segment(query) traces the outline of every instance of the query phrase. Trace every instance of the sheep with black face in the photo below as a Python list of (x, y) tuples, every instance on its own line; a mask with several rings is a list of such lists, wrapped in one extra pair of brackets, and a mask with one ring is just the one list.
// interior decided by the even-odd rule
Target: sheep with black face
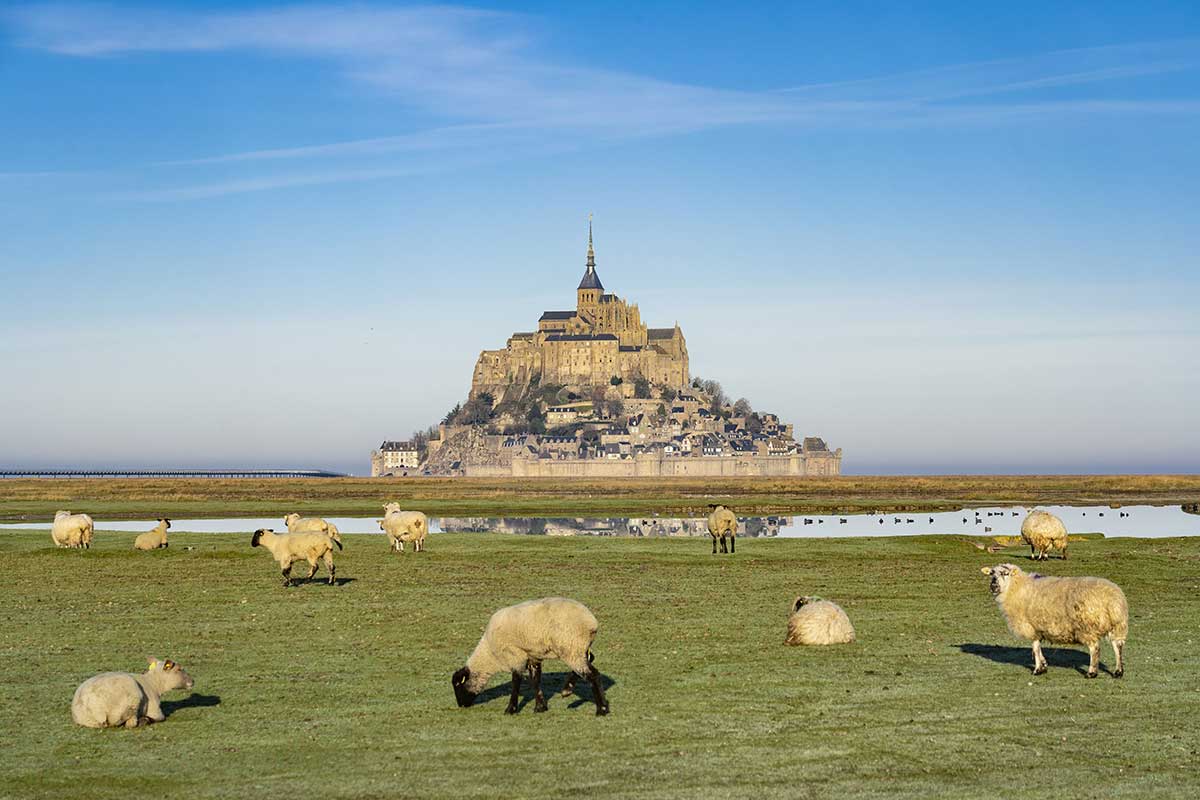
[(572, 671), (561, 693), (565, 697), (571, 694), (578, 678), (583, 676), (590, 682), (598, 716), (609, 714), (609, 705), (604, 695), (600, 673), (595, 669), (590, 648), (598, 629), (598, 622), (588, 608), (575, 600), (559, 597), (549, 597), (524, 602), (498, 610), (491, 616), (482, 637), (465, 665), (452, 675), (452, 685), (458, 705), (463, 708), (470, 707), (495, 673), (509, 671), (512, 677), (511, 697), (505, 713), (517, 713), (522, 673), (527, 671), (535, 690), (535, 712), (546, 712), (547, 704), (541, 689), (542, 661), (550, 658), (562, 660)]

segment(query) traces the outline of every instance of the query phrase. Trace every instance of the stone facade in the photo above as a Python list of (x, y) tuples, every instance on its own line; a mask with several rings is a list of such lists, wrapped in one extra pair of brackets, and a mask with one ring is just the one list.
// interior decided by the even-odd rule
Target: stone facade
[(405, 473), (411, 470), (416, 470), (420, 463), (420, 453), (416, 443), (409, 441), (384, 441), (379, 448), (371, 453), (371, 473), (372, 477)]
[(615, 376), (630, 384), (640, 376), (657, 385), (679, 388), (685, 387), (690, 379), (686, 341), (677, 322), (673, 328), (648, 328), (641, 320), (639, 307), (611, 294), (606, 294), (596, 271), (590, 226), (585, 273), (577, 289), (577, 308), (573, 311), (547, 311), (540, 317), (537, 331), (514, 333), (508, 340), (504, 349), (483, 351), (478, 358), (472, 377), (471, 397), (486, 391), (500, 402), (513, 390), (523, 390), (537, 377), (542, 385), (555, 384), (566, 386), (607, 386)]

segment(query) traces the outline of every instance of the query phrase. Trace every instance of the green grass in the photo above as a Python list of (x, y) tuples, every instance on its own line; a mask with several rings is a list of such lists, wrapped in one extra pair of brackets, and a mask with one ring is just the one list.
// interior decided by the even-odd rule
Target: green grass
[(278, 516), (293, 510), (323, 516), (366, 516), (380, 513), (385, 502), (394, 500), (432, 515), (464, 516), (663, 515), (707, 513), (708, 504), (721, 501), (743, 514), (891, 512), (949, 510), (970, 506), (1029, 504), (1184, 504), (1200, 502), (1200, 475), (1112, 475), (1092, 476), (1037, 475), (1031, 476), (849, 476), (818, 478), (468, 479), (462, 478), (346, 479), (0, 479), (0, 520), (50, 519), (58, 508), (88, 513), (99, 519)]
[[(1085, 680), (1075, 668), (1087, 658), (1080, 649), (1049, 649), (1050, 672), (1034, 679), (1027, 646), (1008, 633), (978, 567), (1005, 560), (1028, 564), (1020, 552), (989, 556), (954, 538), (740, 540), (735, 556), (711, 556), (708, 539), (569, 539), (491, 535), (434, 535), (425, 554), (390, 555), (381, 536), (348, 536), (338, 560), (340, 587), (314, 583), (284, 590), (267, 552), (250, 549), (247, 535), (175, 535), (168, 551), (135, 553), (131, 534), (101, 534), (90, 552), (57, 550), (41, 532), (0, 534), (0, 758), (0, 797), (127, 798), (131, 795), (167, 797), (804, 797), (1195, 797), (1200, 791), (1200, 666), (1196, 621), (1200, 610), (1200, 539), (1095, 540), (1073, 546), (1070, 561), (1042, 565), (1045, 573), (1106, 575), (1124, 586), (1133, 611), (1126, 678)], [(601, 621), (595, 663), (610, 680), (611, 716), (596, 719), (590, 702), (552, 697), (548, 714), (503, 715), (505, 686), (469, 710), (456, 708), (448, 677), (469, 655), (492, 609), (550, 593), (572, 596), (588, 604)], [(73, 726), (68, 707), (76, 685), (97, 671), (141, 669), (143, 653), (174, 657), (195, 677), (194, 695), (171, 693), (168, 720), (144, 730), (95, 731)], [(802, 592), (841, 602), (857, 627), (859, 643), (827, 650), (783, 647), (788, 603)], [(562, 682), (562, 664), (548, 662), (545, 682), (552, 691)]]

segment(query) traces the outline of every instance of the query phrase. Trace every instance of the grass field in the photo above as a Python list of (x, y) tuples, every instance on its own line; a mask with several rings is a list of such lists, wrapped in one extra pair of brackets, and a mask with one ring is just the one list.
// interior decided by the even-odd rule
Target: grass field
[(616, 515), (706, 513), (709, 502), (725, 502), (741, 513), (848, 513), (871, 510), (888, 511), (951, 510), (965, 506), (1021, 504), (1179, 504), (1200, 502), (1200, 475), (1121, 476), (846, 476), (831, 478), (625, 479), (598, 480), (516, 479), (504, 480), (416, 478), (404, 479), (186, 479), (0, 480), (0, 520), (51, 518), (57, 509), (86, 512), (103, 519), (272, 516), (294, 510), (328, 516), (377, 515), (384, 502), (395, 500), (434, 515), (493, 516)]
[[(1041, 566), (1049, 574), (1103, 574), (1124, 586), (1133, 611), (1126, 678), (1082, 679), (1083, 650), (1047, 648), (1051, 671), (1034, 679), (1027, 645), (1009, 635), (978, 568), (1007, 559), (1028, 565), (1021, 552), (990, 556), (953, 537), (741, 541), (736, 556), (711, 556), (707, 539), (561, 539), (496, 535), (435, 534), (425, 555), (390, 555), (382, 536), (346, 536), (335, 587), (314, 583), (282, 589), (275, 564), (242, 535), (176, 535), (169, 550), (136, 554), (129, 534), (101, 534), (89, 552), (57, 550), (41, 532), (0, 534), (2, 645), (0, 650), (0, 797), (118, 798), (157, 797), (793, 797), (1196, 797), (1200, 790), (1199, 539), (1095, 540), (1072, 546), (1071, 560)], [(470, 653), (492, 609), (550, 593), (572, 596), (588, 604), (601, 622), (595, 662), (608, 678), (612, 715), (598, 719), (588, 698), (550, 698), (549, 713), (504, 716), (507, 686), (497, 681), (472, 709), (456, 708), (448, 678)], [(144, 653), (174, 657), (195, 677), (194, 690), (168, 695), (166, 722), (140, 730), (95, 731), (72, 726), (68, 706), (77, 683), (98, 671), (142, 669)], [(856, 624), (859, 643), (827, 650), (783, 647), (787, 606), (801, 592), (840, 601)], [(546, 663), (546, 688), (555, 690), (564, 678), (560, 663)]]

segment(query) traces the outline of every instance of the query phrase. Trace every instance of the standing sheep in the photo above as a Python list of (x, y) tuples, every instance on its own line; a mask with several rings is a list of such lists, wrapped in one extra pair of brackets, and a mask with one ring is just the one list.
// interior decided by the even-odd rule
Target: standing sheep
[(95, 728), (123, 726), (129, 728), (161, 721), (166, 718), (161, 709), (160, 700), (162, 694), (178, 688), (192, 689), (193, 680), (179, 665), (168, 659), (150, 658), (147, 671), (141, 674), (118, 672), (103, 673), (88, 679), (77, 688), (71, 706), (72, 719), (80, 726)]
[(855, 631), (845, 611), (835, 603), (810, 596), (801, 596), (794, 601), (788, 621), (788, 634), (785, 640), (786, 645), (825, 645), (855, 643)]
[(527, 670), (535, 690), (535, 712), (547, 711), (547, 704), (541, 690), (542, 661), (549, 658), (561, 659), (572, 671), (562, 691), (562, 696), (570, 696), (579, 676), (586, 677), (591, 684), (597, 717), (609, 713), (609, 705), (604, 695), (600, 674), (593, 665), (594, 658), (590, 649), (598, 628), (597, 620), (587, 607), (577, 601), (560, 597), (550, 597), (528, 601), (500, 609), (491, 616), (482, 637), (464, 667), (453, 673), (452, 684), (458, 705), (469, 708), (494, 674), (507, 670), (512, 675), (512, 693), (505, 714), (517, 713), (522, 673)]
[(1021, 528), (1021, 537), (1031, 548), (1031, 560), (1047, 560), (1047, 550), (1058, 549), (1063, 559), (1067, 559), (1067, 533), (1064, 523), (1056, 516), (1044, 511), (1034, 510), (1023, 520)]
[(332, 586), (335, 582), (335, 569), (333, 557), (333, 545), (341, 547), (340, 543), (323, 533), (310, 533), (276, 534), (272, 529), (257, 529), (253, 535), (251, 542), (252, 547), (262, 546), (270, 551), (281, 568), (284, 586), (289, 587), (292, 582), (290, 571), (294, 561), (305, 560), (310, 564), (310, 571), (306, 578), (311, 580), (318, 569), (318, 560), (323, 558), (328, 574), (328, 583)]
[(384, 506), (385, 518), (378, 521), (380, 528), (387, 534), (392, 551), (404, 552), (404, 542), (413, 542), (415, 552), (422, 552), (429, 527), (427, 517), (422, 511), (401, 511), (398, 503), (392, 502)]
[(69, 511), (61, 510), (56, 512), (51, 531), (52, 540), (57, 547), (66, 548), (89, 549), (94, 535), (94, 524), (92, 518), (86, 514), (73, 514)]
[(991, 577), (990, 589), (1006, 618), (1008, 627), (1014, 635), (1031, 640), (1035, 675), (1046, 673), (1047, 663), (1041, 648), (1041, 641), (1064, 644), (1083, 644), (1089, 649), (1090, 662), (1086, 677), (1096, 678), (1099, 663), (1100, 639), (1107, 637), (1112, 644), (1116, 661), (1113, 677), (1120, 678), (1124, 673), (1123, 650), (1128, 631), (1128, 605), (1122, 590), (1114, 583), (1098, 577), (1048, 577), (1025, 572), (1013, 564), (1002, 564), (995, 567), (983, 567), (982, 572)]
[(299, 513), (293, 512), (286, 515), (283, 519), (289, 533), (318, 532), (326, 534), (336, 542), (341, 550), (342, 543), (339, 530), (335, 525), (320, 518), (302, 518)]
[[(712, 553), (717, 554), (717, 542), (719, 538), (722, 553), (736, 553), (736, 548), (735, 544), (738, 525), (737, 517), (726, 506), (718, 504), (709, 507), (713, 509), (707, 519), (707, 527), (713, 541)], [(727, 550), (726, 541), (727, 535), (729, 539), (729, 545)]]
[(153, 529), (137, 536), (134, 543), (135, 550), (150, 550), (168, 547), (167, 536), (167, 529), (170, 528), (170, 520), (165, 518), (159, 518), (157, 526)]

